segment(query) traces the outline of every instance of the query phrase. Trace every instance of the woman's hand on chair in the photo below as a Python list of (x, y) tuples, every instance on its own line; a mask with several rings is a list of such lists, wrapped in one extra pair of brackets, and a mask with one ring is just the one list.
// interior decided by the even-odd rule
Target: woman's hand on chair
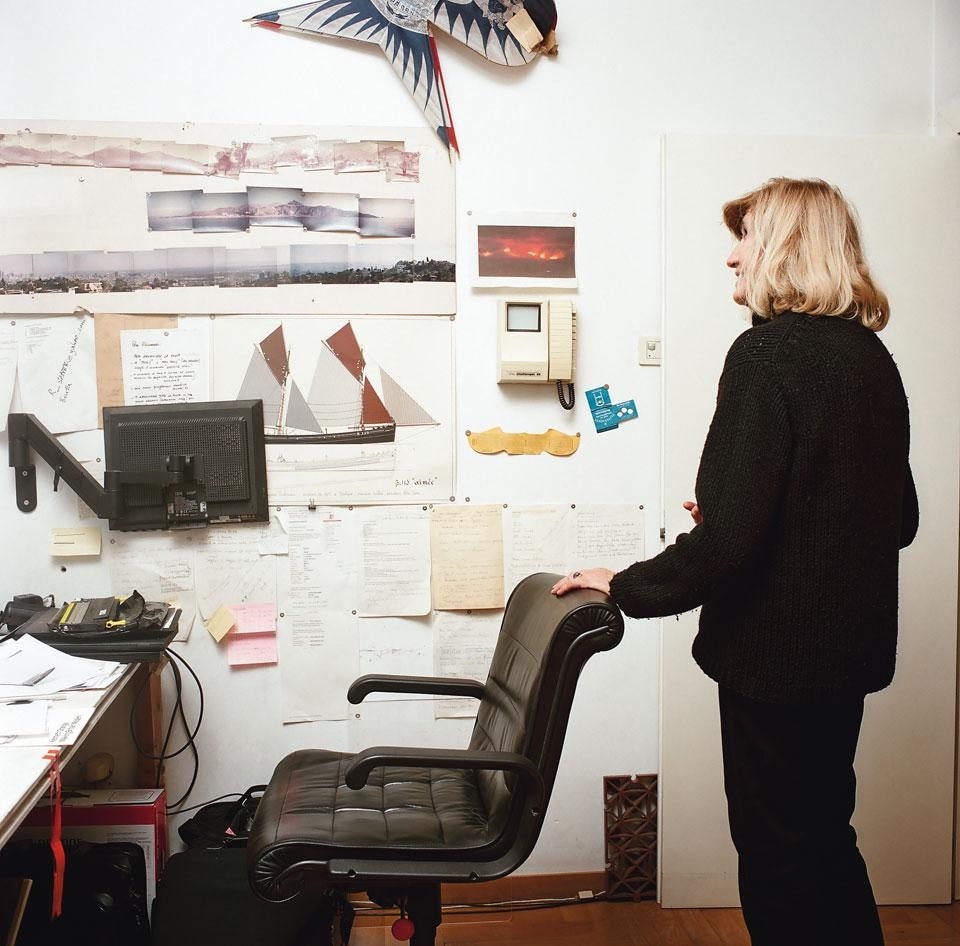
[(569, 591), (579, 588), (585, 588), (597, 590), (609, 595), (610, 587), (610, 582), (615, 573), (607, 568), (599, 567), (579, 570), (576, 570), (556, 583), (551, 589), (552, 594), (561, 596)]

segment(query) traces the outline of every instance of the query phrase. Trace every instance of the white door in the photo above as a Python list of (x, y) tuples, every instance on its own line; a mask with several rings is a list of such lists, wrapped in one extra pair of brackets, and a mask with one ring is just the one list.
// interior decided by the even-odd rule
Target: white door
[[(721, 221), (721, 205), (773, 176), (820, 177), (839, 186), (860, 212), (868, 262), (891, 301), (891, 322), (881, 336), (898, 363), (909, 398), (912, 436), (911, 461), (918, 489), (922, 523), (916, 542), (901, 555), (901, 613), (897, 676), (891, 688), (868, 697), (858, 759), (858, 808), (855, 822), (878, 900), (884, 903), (949, 902), (952, 892), (958, 557), (958, 498), (960, 494), (960, 143), (955, 139), (897, 137), (863, 138), (709, 137), (667, 136), (664, 143), (664, 502), (667, 540), (691, 526), (680, 502), (692, 497), (698, 460), (715, 401), (717, 382), (727, 347), (746, 326), (741, 309), (729, 301), (734, 279), (723, 264), (732, 242)], [(660, 811), (661, 897), (664, 906), (728, 905), (737, 903), (735, 855), (728, 836), (721, 776), (716, 688), (699, 670), (689, 654), (699, 612), (663, 620)], [(809, 791), (817, 793), (817, 772), (809, 772)]]

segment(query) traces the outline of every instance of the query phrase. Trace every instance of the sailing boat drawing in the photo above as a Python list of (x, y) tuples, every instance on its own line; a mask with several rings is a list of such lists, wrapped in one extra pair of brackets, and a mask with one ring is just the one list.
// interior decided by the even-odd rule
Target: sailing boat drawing
[(367, 363), (350, 321), (321, 342), (311, 384), (306, 397), (290, 374), (290, 352), (285, 342), (282, 323), (256, 344), (237, 397), (241, 399), (260, 398), (263, 402), (266, 443), (277, 444), (341, 444), (394, 443), (397, 427), (437, 426), (438, 422), (384, 370), (380, 367), (381, 393), (377, 392), (368, 376)]

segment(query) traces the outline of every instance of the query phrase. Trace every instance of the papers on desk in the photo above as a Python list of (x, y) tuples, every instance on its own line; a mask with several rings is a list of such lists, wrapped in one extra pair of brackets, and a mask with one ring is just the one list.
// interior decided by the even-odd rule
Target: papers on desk
[(109, 686), (122, 675), (124, 667), (116, 662), (76, 657), (53, 648), (25, 634), (22, 638), (0, 642), (0, 745), (33, 746), (71, 745), (94, 713), (95, 701), (67, 700), (65, 691), (101, 690)]
[(115, 662), (73, 656), (51, 647), (28, 635), (0, 643), (0, 702), (50, 695), (65, 690), (104, 689), (122, 674), (123, 666)]

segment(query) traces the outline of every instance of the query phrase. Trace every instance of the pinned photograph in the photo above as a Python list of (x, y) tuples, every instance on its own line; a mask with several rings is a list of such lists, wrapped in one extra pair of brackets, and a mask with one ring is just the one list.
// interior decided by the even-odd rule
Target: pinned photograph
[(165, 142), (139, 139), (135, 139), (130, 142), (130, 170), (162, 171), (162, 156), (164, 148), (169, 146), (171, 142)]
[(289, 247), (290, 259), (289, 270), (292, 283), (319, 283), (340, 281), (338, 277), (349, 268), (348, 249), (345, 244), (296, 244)]
[(45, 292), (65, 292), (76, 286), (69, 277), (70, 253), (62, 251), (46, 251), (38, 254), (33, 254), (32, 264), (34, 275), (34, 291)]
[(304, 210), (302, 189), (285, 187), (264, 187), (255, 186), (247, 188), (250, 226), (267, 226), (302, 227)]
[(129, 169), (131, 165), (131, 143), (129, 138), (105, 137), (97, 137), (94, 142), (93, 158), (95, 167), (110, 168), (120, 168)]
[(217, 263), (216, 281), (221, 288), (250, 287), (275, 287), (278, 283), (277, 247), (263, 247), (236, 249), (228, 247), (218, 256), (221, 261)]
[(148, 231), (177, 231), (193, 229), (193, 202), (195, 198), (202, 195), (202, 190), (186, 190), (151, 192), (146, 193)]
[(300, 135), (276, 137), (272, 139), (277, 148), (275, 165), (279, 167), (287, 166), (300, 167), (306, 170), (317, 169), (318, 165), (317, 137), (313, 135)]
[(249, 230), (247, 192), (227, 193), (218, 193), (196, 192), (192, 200), (191, 208), (192, 216), (192, 227), (195, 232), (235, 232)]
[(134, 251), (131, 278), (138, 289), (159, 289), (164, 287), (168, 262), (166, 248), (142, 251)]
[(415, 211), (414, 200), (399, 198), (365, 198), (361, 197), (359, 201), (359, 233), (365, 237), (413, 237), (415, 228)]
[(338, 193), (317, 193), (309, 192), (302, 195), (304, 230), (320, 232), (326, 231), (335, 232), (359, 232), (359, 195)]
[(310, 168), (312, 170), (334, 170), (336, 159), (336, 149), (338, 145), (342, 144), (342, 141), (334, 139), (318, 139), (316, 142), (316, 148), (314, 162)]
[(34, 166), (40, 164), (48, 163), (52, 144), (52, 136), (47, 134), (43, 135), (24, 132), (19, 134), (4, 134), (0, 140), (0, 164)]
[(385, 178), (387, 182), (406, 181), (417, 183), (420, 179), (420, 152), (402, 152), (397, 166), (391, 166), (386, 169)]
[(33, 268), (33, 254), (10, 254), (8, 255), (0, 255), (0, 294), (22, 294), (30, 291), (34, 273)]
[(51, 135), (50, 165), (92, 167), (96, 163), (93, 154), (96, 139), (88, 135)]
[(498, 219), (478, 219), (476, 229), (476, 252), (474, 263), (473, 285), (496, 287), (533, 287), (576, 288), (576, 264), (574, 215), (544, 214), (502, 216)]
[(215, 256), (215, 247), (178, 247), (167, 249), (167, 275), (165, 288), (209, 286), (214, 284)]
[(165, 146), (161, 159), (161, 171), (166, 174), (182, 174), (205, 175), (211, 172), (215, 148), (200, 144), (188, 144), (172, 143)]
[(358, 142), (341, 142), (336, 144), (334, 150), (334, 170), (338, 173), (348, 173), (376, 171), (380, 169), (379, 147), (377, 141), (360, 141)]
[(247, 142), (245, 146), (243, 168), (243, 172), (276, 174), (277, 158), (280, 148), (275, 142)]
[(241, 171), (244, 167), (248, 145), (244, 143), (236, 143), (226, 147), (213, 147), (210, 151), (210, 173), (214, 175), (238, 179)]

